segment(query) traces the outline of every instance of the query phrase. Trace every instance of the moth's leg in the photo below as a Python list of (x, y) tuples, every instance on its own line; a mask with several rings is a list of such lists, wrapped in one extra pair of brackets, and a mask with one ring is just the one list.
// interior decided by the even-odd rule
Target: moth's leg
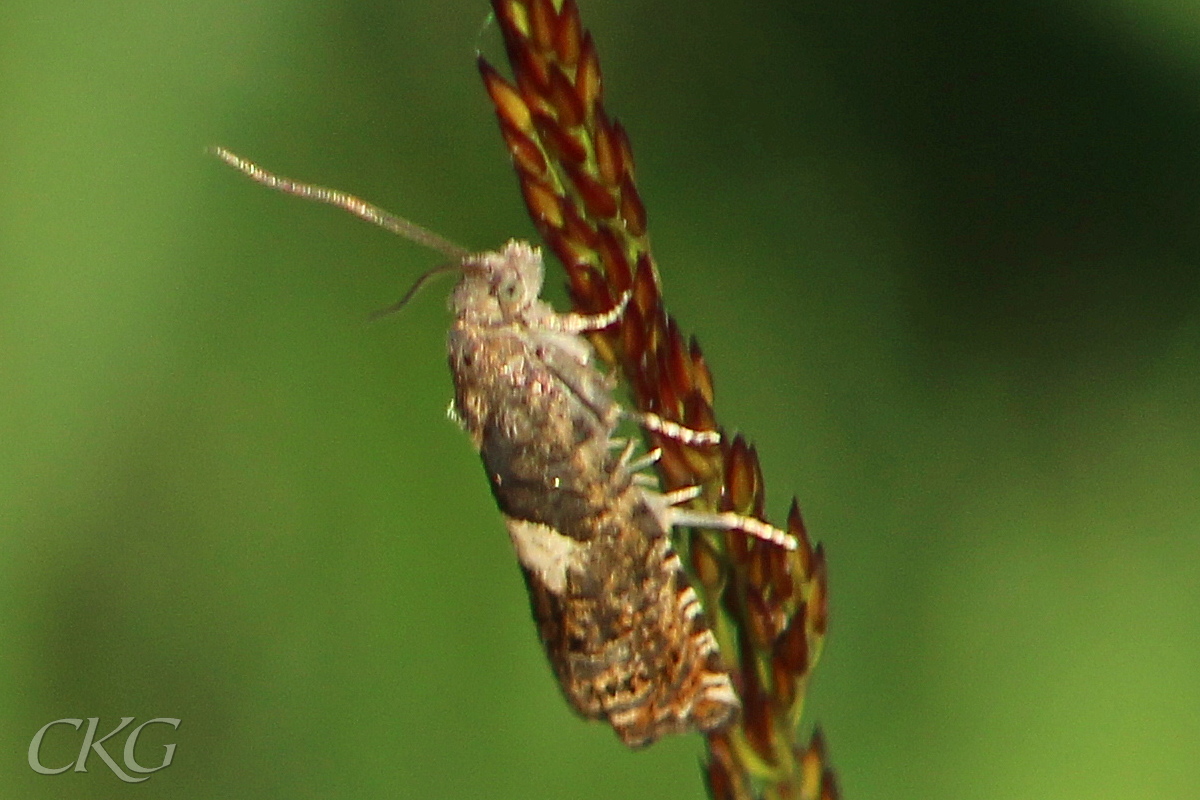
[(702, 494), (702, 487), (696, 485), (686, 487), (663, 494), (662, 497), (667, 506), (672, 507), (691, 501)]
[(574, 334), (603, 329), (617, 321), (624, 313), (632, 294), (632, 290), (626, 290), (612, 310), (598, 314), (588, 315), (573, 313), (557, 314), (543, 323), (547, 327), (557, 331)]
[(632, 472), (637, 472), (647, 468), (658, 462), (662, 457), (662, 448), (654, 448), (638, 459), (633, 460), (628, 463), (628, 469)]
[(632, 456), (637, 443), (633, 438), (609, 439), (609, 448), (621, 447), (621, 451), (616, 467), (612, 474), (613, 480), (618, 481), (628, 475), (633, 485), (654, 489), (658, 487), (658, 481), (656, 477), (642, 473), (642, 470), (658, 461), (662, 453), (661, 449), (657, 448), (643, 456), (636, 459)]
[(618, 459), (618, 468), (626, 468), (630, 465), (633, 452), (636, 446), (636, 441), (631, 437), (626, 439), (610, 439), (609, 443), (610, 447), (617, 446), (621, 446), (621, 453)]
[(693, 500), (703, 492), (701, 486), (689, 486), (663, 494), (644, 492), (644, 497), (665, 528), (680, 527), (738, 531), (791, 550), (797, 549), (798, 541), (788, 533), (758, 519), (732, 512), (710, 512), (679, 508), (680, 504)]
[(662, 448), (655, 448), (644, 455), (629, 462), (627, 468), (632, 477), (632, 482), (636, 485), (657, 490), (659, 482), (657, 477), (651, 474), (647, 474), (641, 471), (657, 463), (662, 457)]
[[(767, 541), (790, 550), (798, 549), (798, 541), (788, 533), (758, 519), (732, 512), (707, 512), (671, 507), (666, 510), (666, 520), (673, 526), (736, 531)], [(669, 497), (687, 490), (680, 490), (664, 497)]]
[(688, 445), (714, 445), (720, 443), (721, 439), (720, 433), (716, 431), (700, 431), (692, 429), (653, 413), (624, 410), (622, 414), (638, 422), (641, 426), (650, 431), (659, 433)]

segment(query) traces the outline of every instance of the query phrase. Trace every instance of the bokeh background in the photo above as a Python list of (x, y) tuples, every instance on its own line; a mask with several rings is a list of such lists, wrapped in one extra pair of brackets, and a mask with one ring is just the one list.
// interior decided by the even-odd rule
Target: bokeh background
[[(475, 48), (501, 55), (483, 0), (82, 2), (7, 0), (0, 11), (0, 784), (9, 798), (699, 798), (699, 739), (685, 736), (630, 755), (604, 727), (574, 720), (559, 697), (538, 646), (509, 544), (468, 441), (443, 415), (451, 390), (444, 359), (446, 281), (394, 318), (366, 322), (438, 258), (350, 217), (258, 188), (202, 152), (218, 142), (287, 174), (351, 190), (474, 248), (532, 234), (472, 60)], [(776, 519), (794, 492), (830, 558), (833, 621), (806, 715), (822, 723), (846, 798), (1176, 798), (1200, 796), (1200, 14), (1193, 0), (987, 3), (580, 0), (600, 47), (610, 106), (630, 129), (669, 307), (702, 340), (716, 377), (721, 419), (758, 441)], [(136, 788), (119, 782), (93, 754), (86, 773), (39, 777), (25, 763), (32, 733), (52, 719), (100, 717), (103, 733), (122, 716), (182, 718), (180, 731), (148, 732), (138, 754), (152, 765), (163, 742), (178, 743), (173, 765)], [(81, 738), (59, 726), (42, 752), (47, 765), (69, 762)]]

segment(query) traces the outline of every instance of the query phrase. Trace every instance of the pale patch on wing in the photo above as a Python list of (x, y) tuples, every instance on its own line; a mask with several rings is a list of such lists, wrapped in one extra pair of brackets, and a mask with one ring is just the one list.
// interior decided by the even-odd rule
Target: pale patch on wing
[(568, 568), (580, 569), (584, 545), (560, 533), (552, 527), (544, 524), (505, 517), (505, 523), (518, 557), (523, 566), (532, 572), (548, 590), (556, 595), (565, 592)]

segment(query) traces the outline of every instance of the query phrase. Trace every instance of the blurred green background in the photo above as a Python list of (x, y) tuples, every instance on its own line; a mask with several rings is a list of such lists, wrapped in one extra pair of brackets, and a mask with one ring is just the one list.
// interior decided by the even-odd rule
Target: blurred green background
[[(438, 258), (348, 216), (258, 188), (202, 152), (218, 142), (283, 173), (351, 190), (474, 248), (532, 234), (472, 60), (475, 45), (501, 53), (482, 0), (363, 2), (6, 2), (0, 12), (0, 782), (4, 798), (699, 798), (698, 739), (682, 736), (633, 756), (604, 728), (571, 718), (539, 650), (510, 548), (468, 440), (442, 415), (451, 391), (444, 361), (446, 281), (394, 318), (366, 322)], [(670, 309), (706, 345), (723, 421), (758, 441), (776, 518), (794, 491), (831, 563), (832, 629), (807, 712), (824, 727), (846, 798), (1176, 798), (1200, 796), (1200, 15), (1196, 2), (909, 3), (580, 0), (600, 47), (611, 108), (629, 127)], [(86, 773), (39, 777), (25, 763), (33, 732), (54, 718), (100, 717), (103, 734), (122, 716), (181, 718), (180, 731), (147, 733), (138, 755), (153, 765), (164, 742), (178, 743), (174, 764), (138, 787), (122, 784), (93, 754)], [(69, 763), (82, 737), (59, 726), (42, 752), (47, 765)]]

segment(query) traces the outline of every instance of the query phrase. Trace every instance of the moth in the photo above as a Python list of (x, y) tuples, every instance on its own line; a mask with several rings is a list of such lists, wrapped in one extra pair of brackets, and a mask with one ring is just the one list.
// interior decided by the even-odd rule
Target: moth
[(793, 550), (798, 545), (791, 536), (759, 520), (730, 513), (710, 513), (685, 507), (699, 494), (698, 486), (661, 494), (642, 470), (654, 462), (656, 452), (635, 459), (633, 440), (618, 437), (618, 426), (625, 420), (695, 445), (716, 445), (721, 439), (715, 431), (694, 431), (654, 415), (624, 410), (613, 397), (615, 379), (595, 366), (593, 348), (583, 334), (610, 326), (621, 317), (628, 294), (610, 311), (595, 315), (560, 313), (540, 298), (545, 272), (540, 250), (515, 239), (496, 251), (472, 253), (412, 223), (347, 194), (274, 175), (222, 148), (213, 148), (217, 156), (259, 183), (303, 198), (331, 204), (442, 253), (451, 261), (424, 274), (389, 312), (402, 308), (431, 275), (454, 269), (461, 276), (450, 297), (449, 361), (455, 392), (450, 415), (464, 428), (477, 450), (524, 575), (539, 636), (568, 705), (584, 718), (607, 721), (624, 744), (638, 749), (672, 733), (719, 730), (734, 721), (741, 706), (707, 618), (671, 544), (670, 531), (677, 526), (737, 530)]

